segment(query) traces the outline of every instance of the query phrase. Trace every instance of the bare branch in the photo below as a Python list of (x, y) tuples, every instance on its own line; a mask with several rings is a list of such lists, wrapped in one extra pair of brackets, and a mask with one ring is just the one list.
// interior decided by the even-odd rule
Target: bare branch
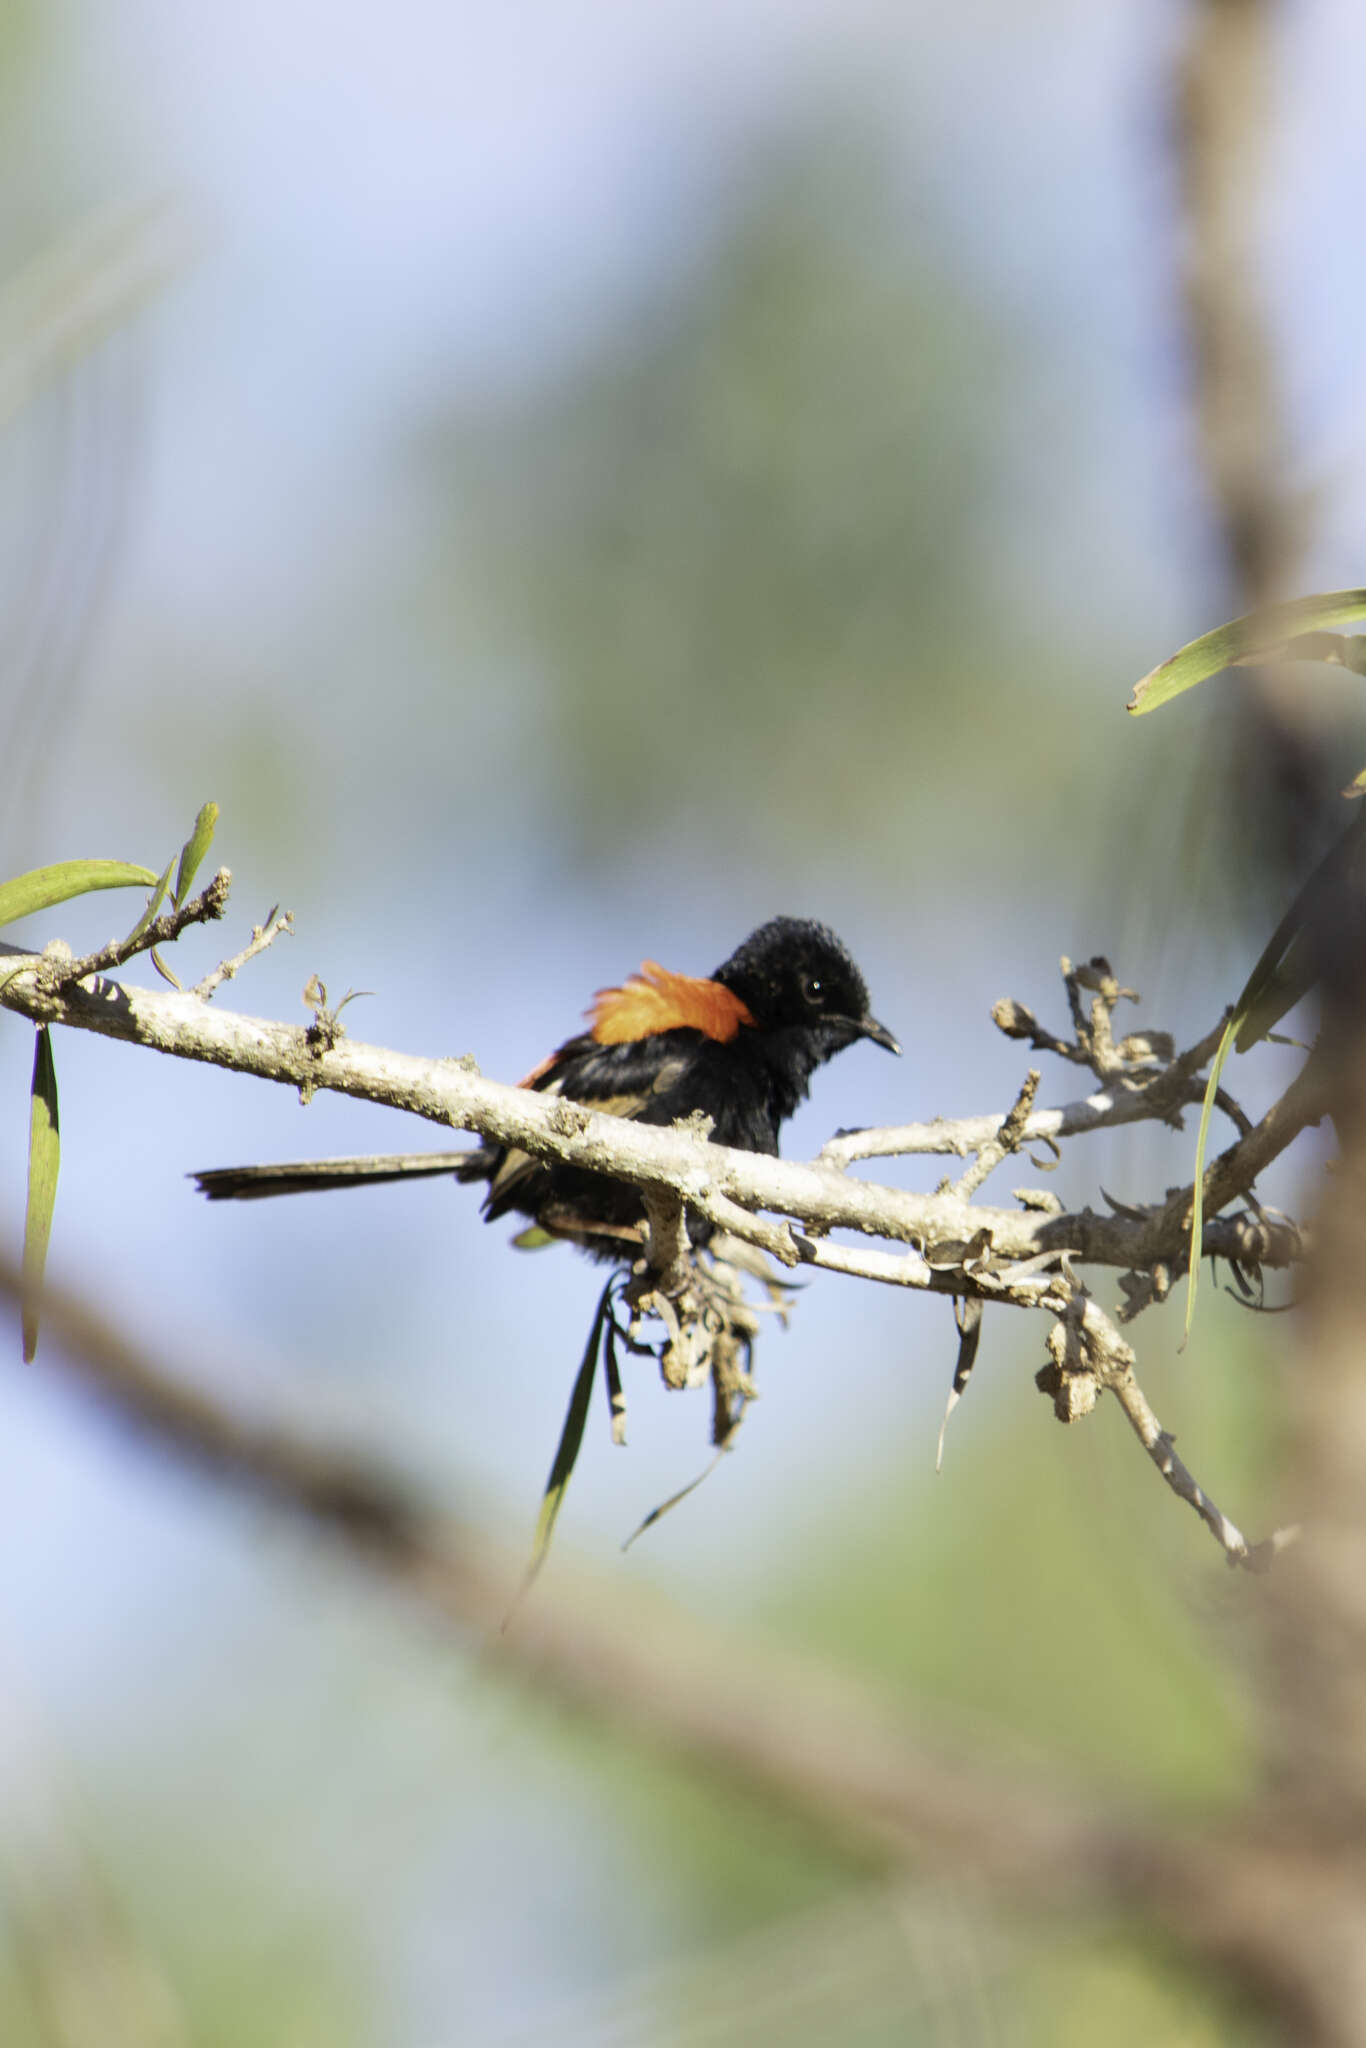
[[(0, 1003), (44, 1023), (64, 1023), (294, 1086), (306, 1101), (319, 1087), (397, 1107), (540, 1157), (615, 1176), (639, 1188), (646, 1217), (645, 1251), (627, 1290), (635, 1343), (644, 1317), (654, 1317), (664, 1329), (657, 1355), (668, 1386), (713, 1383), (717, 1443), (727, 1442), (744, 1407), (747, 1352), (757, 1326), (737, 1279), (695, 1257), (685, 1218), (701, 1216), (735, 1243), (851, 1277), (950, 1295), (970, 1317), (986, 1302), (1045, 1313), (1053, 1319), (1043, 1384), (1063, 1421), (1081, 1417), (1109, 1389), (1172, 1489), (1197, 1510), (1233, 1561), (1260, 1565), (1280, 1540), (1252, 1548), (1177, 1458), (1136, 1382), (1133, 1351), (1076, 1277), (1080, 1262), (1117, 1267), (1123, 1276), (1124, 1321), (1165, 1295), (1188, 1238), (1193, 1189), (1185, 1187), (1150, 1205), (1110, 1202), (1111, 1214), (1069, 1213), (1033, 1198), (1018, 1208), (981, 1207), (972, 1197), (990, 1171), (1039, 1131), (1034, 1069), (1007, 1117), (973, 1130), (974, 1162), (956, 1184), (927, 1195), (860, 1182), (824, 1159), (805, 1165), (721, 1147), (687, 1123), (666, 1130), (607, 1115), (563, 1098), (485, 1081), (469, 1060), (422, 1060), (355, 1043), (335, 1029), (287, 1027), (210, 1008), (198, 993), (165, 995), (97, 979), (92, 988), (65, 977), (54, 986), (49, 959), (20, 954), (0, 985)], [(1297, 1226), (1250, 1205), (1237, 1216), (1214, 1212), (1250, 1195), (1258, 1175), (1324, 1109), (1319, 1064), (1312, 1056), (1299, 1077), (1255, 1126), (1240, 1118), (1240, 1136), (1209, 1168), (1204, 1249), (1246, 1275), (1302, 1255)], [(1086, 1059), (1126, 1091), (1112, 1100), (1163, 1121), (1198, 1085), (1194, 1075), (1209, 1038), (1176, 1059), (1161, 1033), (1115, 1043), (1109, 1022), (1116, 1003), (1129, 997), (1102, 959), (1075, 970), (1064, 962), (1071, 1011)], [(263, 1187), (342, 1185), (375, 1164), (343, 1160), (283, 1169)], [(388, 1161), (393, 1176), (452, 1170), (452, 1154)], [(884, 1240), (884, 1247), (849, 1245), (830, 1236), (841, 1229)], [(267, 941), (260, 927), (244, 957)]]
[(992, 1138), (981, 1148), (975, 1161), (953, 1186), (953, 1193), (961, 1198), (970, 1198), (1004, 1159), (1018, 1150), (1024, 1140), (1026, 1128), (1041, 1079), (1040, 1070), (1031, 1068), (1012, 1108)]
[(292, 911), (281, 912), (277, 905), (269, 914), (264, 924), (253, 927), (250, 943), (229, 960), (221, 962), (194, 987), (191, 993), (203, 1000), (209, 1000), (222, 981), (231, 979), (252, 959), (269, 947), (280, 934), (293, 935)]
[(231, 871), (223, 867), (197, 897), (155, 919), (121, 941), (111, 941), (88, 955), (73, 959), (64, 947), (50, 947), (43, 955), (38, 978), (41, 986), (53, 994), (103, 973), (157, 947), (169, 943), (194, 924), (218, 920), (224, 915), (231, 885)]
[[(1079, 1260), (1139, 1271), (1181, 1258), (1192, 1190), (1178, 1190), (1159, 1205), (1122, 1215), (1050, 1214), (1036, 1209), (988, 1208), (952, 1194), (921, 1194), (859, 1182), (824, 1163), (802, 1164), (714, 1145), (681, 1129), (662, 1129), (612, 1117), (565, 1100), (484, 1080), (469, 1059), (423, 1059), (345, 1039), (319, 1044), (306, 1029), (212, 1008), (191, 993), (150, 991), (107, 981), (51, 988), (44, 958), (8, 950), (15, 964), (0, 984), (0, 1005), (41, 1023), (59, 1023), (284, 1084), (306, 1094), (322, 1088), (408, 1111), (449, 1128), (469, 1129), (493, 1141), (673, 1195), (719, 1227), (794, 1265), (800, 1261), (853, 1271), (757, 1211), (777, 1212), (812, 1234), (847, 1229), (917, 1247), (942, 1265), (979, 1240), (991, 1246), (990, 1268), (1068, 1251)], [(1205, 1252), (1237, 1257), (1244, 1266), (1288, 1264), (1300, 1255), (1300, 1239), (1293, 1225), (1217, 1217), (1212, 1212), (1247, 1194), (1258, 1175), (1324, 1109), (1312, 1063), (1255, 1128), (1213, 1163), (1207, 1175)], [(925, 1284), (903, 1258), (896, 1263), (898, 1284)]]
[(1098, 1304), (1087, 1295), (1079, 1300), (1076, 1321), (1087, 1369), (1094, 1374), (1098, 1386), (1113, 1393), (1146, 1451), (1171, 1489), (1200, 1515), (1232, 1564), (1252, 1570), (1265, 1570), (1272, 1557), (1300, 1534), (1297, 1526), (1279, 1530), (1262, 1542), (1251, 1546), (1236, 1525), (1210, 1499), (1175, 1452), (1172, 1436), (1162, 1428), (1136, 1379), (1136, 1356)]
[[(1127, 1074), (1086, 1098), (1056, 1108), (1031, 1111), (1024, 1122), (1021, 1143), (1053, 1142), (1138, 1121), (1159, 1119), (1177, 1125), (1181, 1108), (1202, 1102), (1205, 1082), (1198, 1077), (1216, 1050), (1225, 1023), (1223, 1018), (1209, 1032), (1159, 1073)], [(997, 1134), (1008, 1112), (989, 1115), (840, 1133), (821, 1149), (820, 1162), (842, 1167), (865, 1159), (912, 1154), (951, 1154), (962, 1156), (978, 1151)], [(1072, 1059), (1077, 1050), (1039, 1028), (1033, 1044)], [(1022, 1004), (996, 1005), (996, 1019), (1004, 1008), (1019, 1013)], [(1227, 1112), (1237, 1120), (1232, 1105)]]

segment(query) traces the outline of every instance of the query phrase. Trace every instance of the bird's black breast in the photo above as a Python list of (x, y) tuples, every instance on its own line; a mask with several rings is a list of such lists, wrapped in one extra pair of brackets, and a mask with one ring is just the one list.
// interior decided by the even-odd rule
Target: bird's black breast
[(660, 1037), (690, 1041), (669, 1054), (648, 1102), (640, 1112), (642, 1121), (666, 1125), (698, 1113), (710, 1119), (712, 1142), (768, 1154), (777, 1153), (779, 1128), (784, 1113), (777, 1103), (765, 1063), (754, 1055), (749, 1031), (742, 1030), (733, 1041), (719, 1043), (692, 1032), (666, 1033)]

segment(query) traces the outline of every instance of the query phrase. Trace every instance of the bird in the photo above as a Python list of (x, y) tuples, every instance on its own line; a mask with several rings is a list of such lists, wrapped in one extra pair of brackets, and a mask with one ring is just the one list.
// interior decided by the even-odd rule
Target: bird
[[(710, 1120), (711, 1142), (776, 1156), (781, 1127), (807, 1095), (813, 1073), (835, 1054), (863, 1038), (899, 1055), (897, 1038), (871, 1014), (865, 981), (846, 947), (826, 924), (781, 915), (760, 926), (707, 978), (674, 972), (649, 959), (622, 983), (598, 989), (582, 1030), (564, 1041), (517, 1085), (645, 1123), (666, 1126), (699, 1113)], [(638, 1188), (583, 1169), (537, 1159), (516, 1148), (487, 1143), (460, 1153), (399, 1154), (202, 1170), (190, 1176), (210, 1200), (246, 1199), (447, 1174), (464, 1183), (486, 1183), (482, 1214), (491, 1222), (513, 1211), (531, 1221), (518, 1243), (565, 1239), (599, 1260), (619, 1261), (644, 1242), (644, 1205)], [(689, 1217), (693, 1243), (704, 1243), (710, 1233), (705, 1221)]]

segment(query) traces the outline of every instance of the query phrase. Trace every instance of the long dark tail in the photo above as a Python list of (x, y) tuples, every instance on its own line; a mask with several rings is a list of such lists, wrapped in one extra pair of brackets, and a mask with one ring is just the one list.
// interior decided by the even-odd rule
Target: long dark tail
[(466, 1181), (486, 1180), (498, 1154), (496, 1148), (480, 1147), (459, 1152), (380, 1155), (234, 1167), (200, 1171), (189, 1175), (209, 1200), (244, 1200), (447, 1175)]

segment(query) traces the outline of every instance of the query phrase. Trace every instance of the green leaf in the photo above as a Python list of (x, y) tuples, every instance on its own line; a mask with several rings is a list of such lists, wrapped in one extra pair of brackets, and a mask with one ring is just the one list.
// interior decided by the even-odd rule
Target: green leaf
[(111, 888), (156, 885), (158, 878), (154, 872), (137, 865), (99, 859), (66, 861), (28, 872), (0, 885), (0, 926), (83, 894)]
[(1210, 1123), (1224, 1065), (1243, 1017), (1240, 1007), (1235, 1007), (1225, 1026), (1212, 1065), (1202, 1105), (1198, 1132), (1193, 1182), (1187, 1298), (1182, 1340), (1182, 1349), (1188, 1341), (1193, 1323), (1202, 1251), (1204, 1210), (1204, 1165)]
[(690, 1482), (652, 1509), (622, 1545), (623, 1552), (627, 1550), (649, 1529), (654, 1526), (675, 1507), (700, 1487), (716, 1468), (732, 1446), (729, 1441), (720, 1445), (704, 1469)]
[(165, 981), (177, 991), (183, 992), (183, 986), (176, 975), (162, 960), (156, 948), (152, 946), (149, 955), (152, 965)]
[(192, 833), (182, 850), (172, 901), (179, 909), (186, 901), (198, 870), (212, 842), (219, 815), (219, 806), (210, 800), (202, 806), (197, 816)]
[(124, 943), (129, 944), (144, 932), (158, 913), (170, 883), (171, 872), (175, 862), (174, 857), (166, 867), (147, 900), (146, 907)]
[(521, 1589), (504, 1627), (538, 1574), (548, 1554), (556, 1521), (580, 1450), (601, 1349), (602, 1336), (617, 1276), (615, 1272), (602, 1291), (568, 1406), (565, 1421), (545, 1489), (534, 1535), (532, 1554)]
[(1153, 670), (1136, 685), (1127, 706), (1130, 714), (1141, 715), (1156, 709), (1193, 686), (1231, 666), (1283, 657), (1340, 660), (1352, 668), (1357, 664), (1340, 653), (1295, 653), (1296, 636), (1319, 635), (1326, 629), (1366, 616), (1366, 590), (1357, 589), (1323, 594), (1295, 600), (1243, 616), (1192, 641)]
[(1320, 916), (1320, 905), (1331, 911), (1330, 895), (1348, 886), (1359, 886), (1366, 878), (1360, 871), (1366, 851), (1366, 811), (1356, 811), (1346, 829), (1308, 877), (1271, 936), (1237, 1000), (1235, 1011), (1238, 1018), (1237, 1049), (1242, 1054), (1258, 1042), (1315, 985), (1317, 954), (1309, 939), (1310, 911)]
[(37, 1030), (32, 1083), (28, 1189), (22, 1267), (21, 1308), (24, 1362), (30, 1362), (36, 1354), (42, 1286), (58, 1177), (60, 1149), (58, 1102), (49, 1030), (45, 1025)]
[(1196, 1147), (1189, 1257), (1189, 1275), (1183, 1345), (1190, 1335), (1197, 1289), (1204, 1215), (1204, 1165), (1210, 1120), (1223, 1069), (1231, 1048), (1244, 1053), (1272, 1031), (1273, 1026), (1313, 987), (1319, 962), (1309, 936), (1310, 915), (1321, 916), (1326, 894), (1348, 885), (1366, 853), (1366, 810), (1357, 810), (1347, 828), (1305, 882), (1268, 941), (1236, 1001), (1217, 1048), (1203, 1100)]

